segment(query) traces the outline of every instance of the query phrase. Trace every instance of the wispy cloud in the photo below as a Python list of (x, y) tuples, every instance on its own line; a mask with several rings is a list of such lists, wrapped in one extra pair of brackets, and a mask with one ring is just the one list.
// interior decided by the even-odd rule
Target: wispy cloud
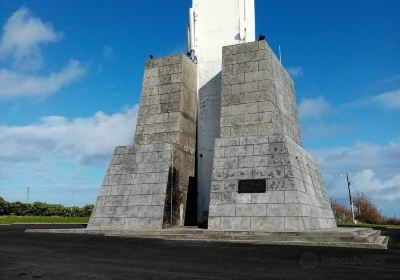
[(303, 76), (303, 71), (301, 67), (289, 67), (288, 69), (287, 67), (287, 72), (294, 78), (300, 77)]
[(26, 74), (8, 70), (6, 69), (0, 69), (0, 99), (16, 97), (40, 96), (44, 96), (57, 91), (61, 88), (77, 80), (86, 74), (86, 67), (82, 65), (79, 61), (71, 60), (66, 67), (59, 72), (50, 73), (46, 76)]
[(392, 91), (391, 91), (379, 94), (375, 96), (370, 99), (371, 102), (382, 106), (385, 108), (390, 109), (394, 109), (399, 110), (400, 108), (400, 89)]
[(391, 110), (400, 110), (400, 88), (396, 86), (393, 90), (383, 91), (377, 94), (373, 95), (365, 95), (361, 98), (347, 103), (342, 105), (343, 108), (377, 108)]
[(304, 98), (299, 104), (298, 109), (299, 107), (299, 112), (300, 118), (305, 119), (319, 118), (326, 114), (330, 109), (330, 105), (329, 104), (324, 98), (325, 97), (319, 97), (317, 98)]
[(39, 72), (43, 67), (43, 62), (42, 49), (43, 45), (59, 41), (62, 37), (62, 33), (55, 30), (51, 24), (43, 22), (40, 18), (34, 16), (29, 9), (22, 7), (11, 15), (4, 25), (0, 41), (0, 60), (3, 66), (0, 69), (0, 100), (2, 100), (19, 97), (41, 97), (46, 96), (59, 90), (63, 87), (79, 79), (84, 76), (87, 70), (79, 61), (71, 59), (64, 68), (57, 72), (45, 73)]

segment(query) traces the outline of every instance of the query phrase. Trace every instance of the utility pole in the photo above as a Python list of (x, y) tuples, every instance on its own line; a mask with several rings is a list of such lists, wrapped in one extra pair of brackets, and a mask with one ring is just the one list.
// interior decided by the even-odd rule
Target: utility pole
[(351, 209), (352, 217), (352, 221), (355, 225), (356, 221), (355, 223), (354, 208), (351, 194), (350, 187), (350, 182), (348, 173), (346, 173), (347, 177), (346, 176), (347, 180), (347, 184), (349, 196), (350, 205)]
[(29, 185), (27, 188), (27, 193), (26, 202), (28, 205), (29, 201)]

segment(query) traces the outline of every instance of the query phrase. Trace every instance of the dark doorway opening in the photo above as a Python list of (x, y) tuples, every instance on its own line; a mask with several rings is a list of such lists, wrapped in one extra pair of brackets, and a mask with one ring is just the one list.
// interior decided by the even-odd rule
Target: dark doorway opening
[(197, 189), (197, 183), (195, 178), (193, 177), (189, 177), (189, 182), (187, 196), (186, 208), (185, 219), (185, 226), (197, 226), (197, 194), (198, 196)]
[(179, 214), (179, 207), (180, 201), (178, 185), (179, 177), (179, 171), (175, 169), (171, 168), (169, 170), (167, 188), (165, 201), (163, 221), (163, 228), (168, 228), (172, 227), (177, 226)]

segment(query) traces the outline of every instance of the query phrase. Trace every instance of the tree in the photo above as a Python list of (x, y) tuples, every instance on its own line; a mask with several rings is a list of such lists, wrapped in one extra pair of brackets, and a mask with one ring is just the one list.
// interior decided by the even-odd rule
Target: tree
[(0, 215), (8, 215), (9, 209), (9, 203), (5, 201), (1, 196), (0, 199)]
[(361, 194), (357, 194), (353, 201), (356, 208), (356, 220), (360, 221), (361, 222), (373, 224), (380, 223), (381, 221), (381, 216), (378, 210), (371, 200), (364, 194), (362, 192)]
[(331, 206), (337, 223), (338, 222), (351, 222), (352, 218), (351, 217), (351, 211), (343, 205), (344, 204), (334, 199), (332, 199), (330, 200)]

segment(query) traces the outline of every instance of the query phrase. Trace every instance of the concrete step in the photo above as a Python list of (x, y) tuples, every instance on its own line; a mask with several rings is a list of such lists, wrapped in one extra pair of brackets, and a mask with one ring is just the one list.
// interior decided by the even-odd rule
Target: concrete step
[(132, 231), (110, 230), (96, 231), (83, 229), (75, 230), (66, 229), (60, 230), (46, 230), (42, 229), (26, 230), (28, 232), (82, 234), (101, 234), (107, 236), (134, 238), (138, 238), (159, 239), (181, 241), (224, 242), (230, 242), (254, 244), (294, 245), (305, 246), (347, 247), (356, 248), (387, 249), (388, 242), (388, 238), (384, 236), (380, 236), (380, 231), (378, 230), (359, 228), (330, 230), (324, 231), (294, 232), (261, 232), (239, 231), (212, 231), (194, 228), (176, 228), (170, 229), (144, 231)]
[[(252, 244), (275, 245), (282, 245), (311, 246), (334, 247), (354, 248), (375, 249), (387, 249), (388, 238), (383, 236), (379, 236), (379, 242), (356, 242), (326, 241), (304, 240), (280, 240), (262, 239), (258, 240), (252, 239), (220, 239), (198, 238), (201, 236), (186, 236), (183, 238), (178, 236), (170, 235), (156, 236), (158, 235), (150, 236), (145, 236), (141, 235), (135, 236), (131, 236), (123, 235), (123, 237), (140, 238), (147, 239), (149, 238), (154, 239), (158, 239), (174, 241), (199, 242), (224, 242), (235, 243)], [(114, 234), (108, 234), (105, 236), (121, 236), (122, 235)]]
[(357, 239), (364, 240), (368, 242), (373, 242), (380, 236), (381, 232), (379, 230), (375, 230), (371, 229), (371, 230), (360, 233), (360, 235), (356, 237)]

